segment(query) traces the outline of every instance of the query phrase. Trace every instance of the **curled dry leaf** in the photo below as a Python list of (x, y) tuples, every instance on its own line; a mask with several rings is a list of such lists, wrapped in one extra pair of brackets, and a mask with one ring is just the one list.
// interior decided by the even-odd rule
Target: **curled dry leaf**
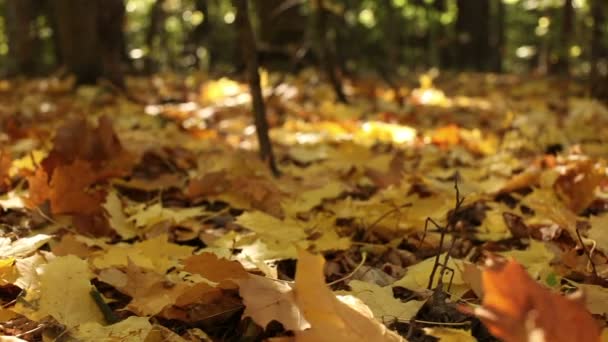
[[(530, 277), (523, 266), (513, 260), (503, 262), (491, 257), (489, 262), (490, 266), (483, 271), (482, 278), (484, 294), (483, 306), (472, 310), (474, 314), (480, 318), (492, 334), (506, 342), (523, 342), (532, 341), (534, 337), (542, 336), (544, 341), (560, 342), (583, 341), (600, 341), (600, 329), (590, 314), (581, 303), (568, 299), (541, 286)], [(472, 311), (467, 308), (463, 308), (464, 311)]]
[(374, 319), (369, 309), (364, 313), (353, 308), (337, 298), (326, 285), (323, 270), (325, 261), (322, 256), (311, 254), (305, 251), (299, 251), (298, 262), (296, 273), (295, 298), (298, 306), (302, 312), (304, 317), (310, 324), (312, 328), (296, 333), (296, 341), (314, 341), (318, 342), (341, 341), (361, 342), (374, 341), (404, 341), (401, 337), (389, 330), (379, 322)]

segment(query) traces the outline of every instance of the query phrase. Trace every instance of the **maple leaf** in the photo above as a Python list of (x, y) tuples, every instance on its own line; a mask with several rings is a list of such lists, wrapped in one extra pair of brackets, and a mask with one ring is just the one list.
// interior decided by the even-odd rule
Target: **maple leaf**
[(355, 280), (351, 280), (348, 284), (352, 291), (340, 291), (339, 294), (345, 294), (352, 295), (360, 299), (370, 308), (373, 313), (375, 318), (381, 321), (385, 318), (389, 317), (401, 320), (409, 320), (413, 318), (425, 302), (413, 300), (404, 303), (393, 296), (393, 290), (391, 286), (382, 287), (376, 284)]
[(229, 288), (232, 287), (230, 280), (235, 279), (247, 278), (249, 274), (238, 261), (231, 261), (223, 258), (219, 258), (215, 255), (211, 253), (202, 253), (202, 254), (189, 257), (183, 261), (184, 266), (184, 270), (191, 273), (198, 274), (211, 281), (218, 283), (224, 282), (224, 286)]
[[(556, 342), (579, 341), (600, 341), (600, 329), (592, 317), (582, 304), (568, 299), (541, 286), (533, 280), (522, 266), (513, 260), (504, 262), (494, 258), (489, 258), (488, 267), (483, 271), (482, 278), (484, 295), (482, 307), (473, 309), (473, 313), (480, 318), (493, 335), (507, 342), (523, 342), (532, 340), (533, 336), (548, 341)], [(466, 307), (463, 311), (472, 311)]]
[(245, 306), (244, 316), (252, 318), (259, 326), (266, 327), (268, 323), (274, 320), (281, 322), (286, 329), (294, 331), (299, 331), (310, 328), (310, 324), (304, 319), (296, 303), (293, 288), (287, 284), (281, 281), (255, 275), (249, 275), (247, 278), (239, 279), (235, 281), (239, 286), (239, 293), (242, 298)]
[(27, 293), (23, 302), (19, 302), (15, 307), (15, 311), (21, 313), (34, 320), (38, 320), (48, 315), (70, 328), (86, 322), (94, 322), (101, 323), (105, 320), (90, 294), (92, 287), (90, 281), (92, 274), (89, 269), (87, 262), (75, 256), (71, 256), (57, 257), (46, 264), (40, 266), (38, 283), (34, 283), (26, 289)]
[(572, 166), (563, 174), (558, 177), (554, 184), (554, 189), (558, 195), (574, 213), (578, 213), (589, 206), (595, 197), (594, 189), (606, 178), (602, 167), (591, 160), (583, 160), (577, 162)]
[[(121, 174), (129, 170), (133, 162), (133, 158), (122, 147), (120, 142), (113, 129), (111, 118), (104, 116), (99, 119), (97, 128), (90, 125), (85, 118), (78, 118), (67, 121), (57, 129), (53, 143), (53, 149), (46, 158), (42, 161), (42, 165), (50, 176), (56, 167), (63, 164), (69, 164), (77, 160), (85, 160), (95, 165), (96, 169), (102, 166), (106, 167), (106, 172)], [(111, 163), (115, 159), (119, 160), (119, 162)], [(103, 164), (111, 164), (111, 168)]]
[(165, 276), (154, 271), (142, 268), (130, 262), (124, 271), (116, 268), (112, 268), (106, 269), (100, 272), (98, 279), (113, 286), (121, 292), (130, 296), (133, 300), (125, 307), (139, 315), (146, 316), (156, 315), (166, 307), (175, 303), (176, 299), (184, 293), (190, 286), (183, 282), (179, 282), (175, 283), (168, 280)]
[(295, 283), (295, 294), (296, 302), (304, 317), (310, 323), (311, 328), (300, 332), (296, 331), (296, 341), (350, 341), (354, 342), (381, 341), (404, 341), (401, 337), (390, 331), (383, 325), (375, 320), (369, 309), (360, 311), (354, 309), (337, 298), (326, 285), (323, 273), (324, 261), (323, 256), (313, 255), (305, 251), (299, 251)]

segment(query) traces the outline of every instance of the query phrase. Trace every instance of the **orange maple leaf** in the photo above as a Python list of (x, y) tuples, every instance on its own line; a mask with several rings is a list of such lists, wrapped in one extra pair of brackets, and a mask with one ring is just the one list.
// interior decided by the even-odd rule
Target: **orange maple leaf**
[[(557, 293), (552, 292), (539, 284), (530, 277), (522, 265), (513, 260), (504, 262), (491, 257), (488, 262), (489, 267), (483, 271), (482, 278), (484, 291), (483, 306), (474, 309), (472, 313), (479, 317), (493, 335), (507, 342), (522, 342), (531, 341), (533, 337), (543, 337), (545, 341), (560, 342), (583, 341), (600, 341), (600, 329), (591, 315), (580, 302), (569, 299)], [(463, 311), (472, 311), (463, 307)]]
[(90, 163), (81, 160), (77, 160), (69, 165), (60, 165), (56, 167), (50, 180), (45, 170), (40, 167), (33, 176), (28, 177), (29, 187), (29, 201), (30, 206), (37, 206), (49, 199), (52, 214), (93, 214), (101, 211), (101, 204), (104, 198), (103, 194), (99, 191), (89, 189), (93, 184), (98, 181), (98, 176)]

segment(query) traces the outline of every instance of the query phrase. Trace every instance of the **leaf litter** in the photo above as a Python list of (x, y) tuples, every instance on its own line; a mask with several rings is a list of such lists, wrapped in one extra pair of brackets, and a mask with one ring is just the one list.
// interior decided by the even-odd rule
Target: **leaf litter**
[[(336, 104), (328, 84), (316, 83), (306, 72), (291, 81), (289, 97), (277, 92), (269, 103), (269, 121), (282, 176), (277, 179), (258, 158), (249, 98), (233, 101), (245, 88), (241, 82), (225, 79), (204, 81), (199, 88), (185, 78), (182, 82), (191, 102), (142, 105), (103, 87), (93, 87), (84, 95), (67, 82), (52, 91), (26, 81), (12, 81), (1, 95), (0, 218), (0, 332), (17, 340), (219, 341), (228, 340), (325, 341), (527, 341), (543, 337), (546, 341), (599, 341), (608, 318), (608, 270), (607, 253), (608, 181), (606, 169), (608, 108), (581, 96), (576, 87), (564, 98), (554, 81), (490, 80), (478, 74), (462, 79), (427, 80), (419, 87), (413, 83), (401, 90), (411, 95), (404, 108), (387, 100), (392, 90), (375, 81), (376, 97), (356, 96), (361, 84), (351, 82), (352, 104)], [(145, 79), (130, 79), (128, 90), (158, 98), (164, 95)], [(568, 110), (559, 114), (548, 102)]]

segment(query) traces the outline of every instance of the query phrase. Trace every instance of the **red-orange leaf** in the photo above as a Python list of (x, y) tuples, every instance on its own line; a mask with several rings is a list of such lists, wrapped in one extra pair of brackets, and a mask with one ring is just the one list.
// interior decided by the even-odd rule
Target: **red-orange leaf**
[(528, 274), (523, 266), (513, 260), (506, 262), (490, 259), (490, 266), (483, 273), (482, 277), (484, 290), (483, 307), (474, 309), (474, 312), (495, 336), (507, 342), (524, 342), (531, 341), (534, 336), (543, 336), (545, 341), (560, 342), (583, 341), (600, 341), (600, 329), (590, 314), (581, 303), (566, 298), (545, 288), (533, 280)]

